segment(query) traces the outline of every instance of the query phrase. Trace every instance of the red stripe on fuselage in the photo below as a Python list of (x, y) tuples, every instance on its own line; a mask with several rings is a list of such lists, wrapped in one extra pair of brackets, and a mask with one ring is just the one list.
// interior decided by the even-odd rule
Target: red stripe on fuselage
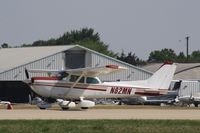
[[(70, 89), (77, 89), (88, 90), (101, 91), (106, 91), (106, 89), (102, 89), (88, 88), (74, 87)], [(34, 84), (32, 85), (41, 86), (48, 86), (57, 87), (70, 88), (70, 87), (59, 85), (54, 85), (40, 84)]]
[[(104, 91), (108, 90), (105, 88), (109, 87), (115, 87), (130, 88), (135, 89), (135, 93), (136, 95), (151, 96), (156, 96), (163, 95), (162, 91), (163, 92), (164, 90), (164, 92), (168, 90), (166, 89), (159, 89), (156, 91), (152, 91), (148, 89), (150, 88), (140, 88), (136, 87), (138, 88), (131, 87), (115, 86), (105, 85), (107, 86), (101, 85), (92, 85), (95, 86), (100, 86), (104, 87), (105, 89), (90, 88), (82, 87), (74, 87), (70, 89), (78, 89), (87, 90), (100, 91)], [(70, 86), (66, 86), (65, 84), (61, 85), (63, 84), (51, 84), (37, 83), (33, 83), (33, 85), (42, 86), (48, 86), (57, 87), (70, 88)], [(34, 77), (31, 79), (36, 80), (58, 80), (58, 77)], [(149, 91), (146, 91), (147, 90)]]
[(150, 92), (135, 92), (136, 95), (147, 96), (157, 96), (164, 95), (158, 92), (148, 93)]
[(33, 77), (32, 80), (58, 80), (58, 77)]

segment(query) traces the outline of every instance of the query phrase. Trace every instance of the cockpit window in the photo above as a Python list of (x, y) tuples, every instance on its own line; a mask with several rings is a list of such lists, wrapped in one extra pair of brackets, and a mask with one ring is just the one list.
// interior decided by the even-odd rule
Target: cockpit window
[[(70, 80), (68, 81), (72, 82), (76, 82), (78, 80), (79, 76), (75, 75), (71, 75)], [(84, 83), (85, 77), (83, 77), (77, 82), (81, 83)]]
[(86, 83), (93, 84), (98, 84), (100, 82), (95, 78), (91, 77), (87, 77), (86, 82)]
[(62, 75), (61, 76), (64, 78), (68, 76), (69, 74), (65, 72), (64, 72), (60, 74)]
[(61, 80), (68, 77), (70, 75), (68, 73), (64, 72), (59, 72), (58, 75), (59, 79)]
[(82, 77), (79, 81), (79, 83), (84, 83), (85, 77)]
[(71, 75), (70, 80), (68, 81), (72, 82), (76, 82), (79, 77), (80, 76), (75, 75)]

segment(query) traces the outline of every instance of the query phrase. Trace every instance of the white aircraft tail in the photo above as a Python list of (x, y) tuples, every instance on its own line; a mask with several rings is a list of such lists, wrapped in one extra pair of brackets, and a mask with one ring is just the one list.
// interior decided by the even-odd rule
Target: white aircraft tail
[(172, 63), (167, 62), (165, 63), (148, 79), (146, 81), (149, 87), (150, 86), (151, 88), (160, 89), (168, 89), (172, 80), (176, 69), (176, 65)]

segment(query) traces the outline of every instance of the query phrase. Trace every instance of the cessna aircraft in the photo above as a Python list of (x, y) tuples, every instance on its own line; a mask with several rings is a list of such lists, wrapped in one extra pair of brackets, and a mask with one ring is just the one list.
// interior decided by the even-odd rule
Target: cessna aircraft
[[(88, 100), (84, 99), (99, 98), (122, 98), (131, 97), (135, 95), (154, 96), (158, 95), (162, 95), (168, 93), (168, 89), (176, 68), (175, 64), (166, 62), (162, 65), (157, 72), (154, 73), (150, 78), (146, 80), (134, 81), (129, 81), (107, 82), (103, 82), (96, 76), (108, 74), (119, 71), (126, 70), (126, 68), (120, 66), (114, 65), (108, 65), (101, 67), (80, 68), (76, 69), (68, 69), (63, 71), (53, 70), (29, 70), (25, 69), (25, 73), (28, 80), (29, 78), (29, 73), (54, 73), (54, 76), (46, 77), (32, 77), (28, 83), (33, 91), (37, 94), (44, 97), (51, 98), (55, 98), (62, 109), (67, 109), (71, 107), (75, 107), (76, 105), (74, 101), (78, 102), (80, 108), (85, 109), (95, 106), (95, 102)], [(45, 109), (45, 106), (38, 106), (41, 108)]]

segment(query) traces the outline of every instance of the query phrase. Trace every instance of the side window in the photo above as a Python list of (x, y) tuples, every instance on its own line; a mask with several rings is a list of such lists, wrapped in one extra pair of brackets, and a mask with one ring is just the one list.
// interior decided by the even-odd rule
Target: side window
[(82, 77), (79, 81), (79, 83), (84, 83), (85, 77)]
[[(71, 75), (70, 80), (68, 81), (72, 82), (76, 82), (78, 80), (79, 76), (75, 75)], [(82, 77), (79, 81), (79, 83), (84, 83), (85, 77)]]
[(86, 83), (93, 84), (98, 84), (100, 82), (95, 78), (91, 77), (87, 77), (86, 82)]
[(69, 81), (72, 82), (76, 82), (76, 81), (79, 77), (80, 76), (72, 75), (71, 76)]

